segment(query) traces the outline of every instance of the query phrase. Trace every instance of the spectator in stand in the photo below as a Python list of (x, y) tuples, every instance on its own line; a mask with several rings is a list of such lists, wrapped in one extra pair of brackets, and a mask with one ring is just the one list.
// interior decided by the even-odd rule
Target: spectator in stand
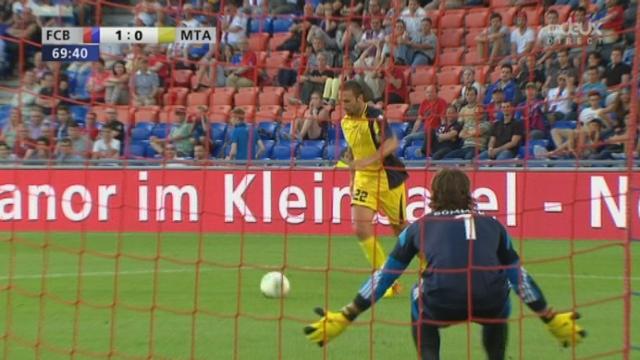
[(464, 123), (475, 120), (478, 103), (478, 90), (474, 87), (468, 87), (464, 92), (465, 99), (465, 103), (459, 111), (459, 118), (458, 120), (462, 123)]
[(215, 87), (226, 87), (227, 71), (224, 67), (229, 64), (233, 56), (233, 51), (231, 46), (221, 44), (219, 57), (217, 60), (212, 51), (198, 62), (198, 67), (195, 76), (196, 80), (192, 82), (192, 91), (206, 90)]
[[(371, 92), (371, 94), (368, 98), (375, 103), (383, 101), (385, 83), (384, 82), (384, 74), (380, 71), (385, 59), (379, 46), (375, 46), (370, 49), (365, 50), (357, 61), (353, 64), (356, 75), (356, 80), (365, 84)], [(375, 56), (368, 56), (372, 51)]]
[(35, 100), (35, 104), (38, 105), (46, 116), (50, 116), (52, 114), (53, 108), (59, 104), (60, 100), (54, 97), (57, 93), (55, 88), (54, 75), (50, 73), (46, 73), (42, 78), (40, 86), (39, 95), (37, 99)]
[(105, 111), (107, 116), (105, 125), (109, 127), (112, 130), (113, 136), (116, 139), (121, 143), (119, 144), (124, 144), (125, 142), (126, 128), (124, 123), (118, 119), (118, 111), (114, 108), (109, 108)]
[(486, 116), (488, 121), (492, 124), (500, 119), (501, 121), (502, 113), (500, 112), (501, 108), (501, 104), (505, 101), (504, 97), (504, 93), (501, 89), (496, 89), (493, 93), (491, 103), (485, 106)]
[(105, 68), (105, 63), (103, 59), (100, 59), (96, 62), (92, 63), (92, 72), (86, 85), (87, 92), (90, 94), (90, 97), (93, 102), (98, 102), (102, 103), (105, 102), (106, 90), (106, 81), (111, 75)]
[(397, 104), (406, 103), (408, 100), (408, 82), (405, 73), (406, 65), (402, 59), (395, 59), (392, 64), (389, 57), (388, 57), (385, 65), (384, 76), (386, 86), (385, 91), (385, 96), (386, 104)]
[[(466, 67), (463, 71), (461, 76), (462, 78), (461, 83), (462, 87), (459, 98), (455, 102), (456, 108), (460, 109), (468, 104), (467, 97), (467, 90), (473, 87), (476, 91), (474, 96), (474, 100), (477, 100), (477, 95), (481, 93), (483, 88), (481, 84), (475, 79), (475, 71), (473, 67)], [(475, 103), (473, 105), (475, 108)]]
[(69, 127), (68, 132), (68, 139), (70, 143), (73, 153), (81, 158), (85, 158), (90, 157), (92, 148), (92, 142), (88, 136), (82, 132), (82, 130), (76, 122), (72, 122)]
[(596, 153), (591, 154), (589, 158), (593, 160), (606, 160), (620, 158), (622, 154), (626, 153), (626, 147), (630, 145), (633, 146), (635, 138), (631, 128), (631, 118), (628, 113), (622, 120), (617, 122), (613, 129), (612, 135), (606, 138), (602, 141), (603, 145)]
[(51, 154), (50, 143), (49, 138), (42, 136), (36, 139), (35, 148), (28, 149), (24, 157), (25, 162), (30, 165), (44, 165), (48, 163), (51, 158)]
[(38, 106), (34, 106), (30, 112), (31, 114), (28, 120), (29, 135), (31, 139), (36, 139), (42, 136), (42, 127), (45, 121), (45, 116), (42, 109)]
[(624, 117), (630, 113), (631, 107), (631, 99), (630, 88), (626, 87), (620, 90), (615, 100), (613, 101), (606, 107), (605, 112), (615, 121), (621, 121)]
[(588, 104), (588, 95), (596, 91), (601, 99), (604, 99), (607, 95), (607, 88), (596, 67), (590, 67), (587, 71), (588, 81), (585, 81), (581, 87), (576, 103), (585, 105), (580, 101), (580, 97), (584, 97), (584, 102)]
[(513, 77), (513, 69), (511, 65), (507, 64), (503, 64), (501, 67), (501, 76), (499, 80), (489, 86), (486, 91), (483, 103), (487, 105), (490, 103), (493, 96), (493, 92), (499, 89), (503, 91), (504, 95), (504, 101), (515, 102), (520, 101), (521, 96), (520, 91)]
[(99, 132), (99, 127), (97, 121), (97, 116), (95, 112), (88, 112), (85, 119), (85, 123), (84, 130), (86, 134), (91, 141), (93, 141), (97, 140), (100, 130)]
[(161, 4), (155, 0), (143, 0), (135, 7), (136, 19), (142, 22), (142, 26), (153, 26), (158, 20), (158, 13), (162, 14), (163, 9)]
[(312, 94), (316, 92), (323, 92), (328, 79), (332, 79), (336, 77), (336, 75), (328, 66), (326, 56), (323, 52), (317, 55), (317, 66), (313, 67), (311, 66), (307, 66), (305, 74), (299, 77), (298, 80), (301, 86), (301, 101), (305, 104), (309, 104), (310, 99)]
[(402, 21), (400, 17), (404, 9), (404, 0), (391, 0), (391, 5), (387, 11), (385, 17), (383, 21), (383, 25), (385, 29), (385, 33), (388, 35), (392, 34), (395, 28), (395, 24), (399, 21)]
[(56, 128), (57, 132), (55, 137), (58, 139), (64, 138), (68, 136), (68, 129), (71, 123), (74, 122), (69, 109), (65, 106), (58, 107), (56, 112), (56, 116), (53, 122), (55, 124), (54, 128)]
[(538, 65), (545, 65), (549, 68), (550, 64), (546, 61), (553, 59), (553, 55), (557, 50), (565, 45), (566, 37), (566, 32), (560, 24), (559, 21), (559, 15), (555, 8), (547, 11), (545, 18), (545, 23), (546, 25), (541, 28), (538, 34), (536, 47), (537, 52), (541, 52), (542, 56), (538, 60)]
[(194, 153), (193, 160), (192, 164), (196, 166), (206, 166), (210, 165), (210, 157), (204, 145), (197, 142), (194, 146)]
[(20, 110), (16, 108), (10, 110), (9, 120), (0, 130), (0, 140), (6, 144), (12, 149), (14, 145), (17, 137), (17, 132), (19, 127), (23, 125), (23, 119)]
[(518, 105), (515, 117), (515, 120), (521, 122), (524, 136), (531, 140), (546, 139), (547, 129), (547, 125), (545, 121), (543, 100), (539, 98), (536, 84), (530, 83), (526, 86), (525, 99), (522, 103)]
[(0, 165), (8, 166), (6, 165), (8, 164), (6, 163), (15, 161), (17, 159), (15, 154), (11, 153), (11, 147), (7, 144), (4, 142), (0, 140)]
[(100, 134), (101, 134), (100, 138), (93, 145), (93, 150), (92, 157), (94, 160), (111, 159), (118, 159), (120, 154), (121, 148), (121, 142), (114, 138), (114, 130), (107, 125), (106, 125), (101, 128)]
[(242, 11), (240, 11), (234, 1), (225, 3), (225, 14), (221, 19), (222, 39), (222, 43), (230, 45), (234, 47), (238, 47), (241, 41), (246, 40), (248, 20)]
[[(5, 41), (6, 49), (6, 58), (9, 64), (9, 69), (19, 69), (17, 61), (20, 59), (19, 53), (22, 45), (19, 44), (23, 43), (24, 51), (28, 51), (36, 50), (34, 45), (29, 45), (32, 43), (41, 44), (41, 27), (37, 19), (33, 14), (31, 7), (24, 7), (22, 11), (15, 12), (7, 27), (3, 32), (9, 39)], [(27, 43), (21, 42), (20, 40), (26, 40), (31, 43)]]
[(572, 117), (573, 111), (573, 100), (575, 89), (572, 81), (568, 81), (567, 75), (560, 74), (557, 80), (558, 86), (554, 88), (549, 89), (546, 99), (546, 108), (545, 112), (547, 115), (547, 119), (551, 125), (552, 124), (559, 120), (570, 119), (575, 119), (574, 114)]
[(166, 50), (162, 45), (156, 44), (152, 44), (147, 46), (148, 59), (149, 63), (149, 70), (156, 73), (159, 78), (159, 87), (167, 86), (170, 82), (170, 76), (169, 69), (170, 71), (169, 61)]
[(111, 75), (105, 80), (106, 92), (105, 103), (112, 105), (125, 105), (129, 104), (129, 74), (127, 73), (125, 63), (120, 60), (113, 63)]
[(136, 106), (145, 106), (153, 105), (157, 104), (156, 97), (159, 92), (159, 78), (157, 74), (149, 70), (149, 62), (147, 58), (141, 58), (134, 62), (134, 70), (131, 72), (135, 74), (131, 79), (133, 87), (133, 104)]
[(188, 157), (192, 156), (194, 140), (192, 136), (193, 130), (193, 123), (188, 122), (186, 115), (186, 110), (183, 106), (175, 107), (175, 121), (166, 139), (159, 139), (153, 136), (150, 138), (150, 142), (158, 144), (164, 144), (171, 143), (175, 145), (179, 157)]
[(624, 9), (618, 2), (618, 0), (605, 0), (605, 7), (604, 16), (598, 20), (601, 23), (600, 30), (604, 36), (602, 40), (604, 44), (612, 44), (619, 40), (620, 34), (624, 29)]
[(415, 37), (411, 37), (410, 48), (411, 46), (413, 54), (411, 65), (414, 67), (424, 65), (434, 65), (437, 46), (437, 38), (432, 29), (432, 20), (427, 17), (423, 17), (421, 23), (422, 23), (421, 30)]
[(603, 75), (605, 71), (605, 66), (604, 61), (601, 54), (596, 51), (592, 51), (587, 56), (587, 60), (586, 67), (580, 67), (583, 71), (582, 81), (589, 81), (588, 68), (595, 67), (599, 76)]
[(33, 149), (35, 146), (35, 141), (30, 137), (30, 133), (28, 128), (24, 124), (20, 124), (17, 128), (17, 135), (14, 144), (13, 149), (14, 153), (18, 159), (23, 159), (29, 149)]
[(570, 30), (567, 25), (564, 26), (567, 33), (566, 45), (570, 47), (569, 54), (570, 59), (572, 59), (574, 68), (580, 69), (582, 64), (583, 56), (584, 52), (594, 51), (597, 43), (597, 41), (594, 37), (594, 26), (587, 15), (587, 8), (580, 6), (573, 11), (571, 26)]
[(501, 105), (503, 119), (494, 123), (491, 128), (487, 150), (481, 153), (478, 158), (481, 160), (508, 160), (513, 159), (517, 156), (520, 144), (524, 134), (522, 123), (514, 119), (513, 114), (513, 106), (509, 101), (504, 101)]
[(227, 86), (236, 88), (237, 89), (243, 87), (253, 87), (256, 83), (256, 74), (257, 57), (255, 53), (248, 48), (248, 40), (244, 39), (237, 42), (240, 50), (241, 58), (239, 66), (230, 72), (227, 77)]
[[(462, 147), (452, 151), (445, 155), (444, 159), (460, 159), (471, 160), (478, 154), (485, 150), (491, 126), (488, 122), (484, 120), (484, 109), (479, 104), (475, 109), (475, 117), (468, 117), (464, 120), (462, 129), (458, 136), (463, 142)], [(470, 89), (469, 91), (474, 91)]]
[(430, 137), (433, 132), (441, 125), (443, 117), (447, 108), (447, 102), (443, 99), (437, 96), (437, 91), (434, 85), (429, 85), (426, 90), (426, 98), (421, 102), (416, 120), (413, 125), (411, 132), (407, 137), (415, 136), (418, 134), (422, 134), (423, 140), (426, 133)]
[(391, 54), (396, 59), (401, 59), (406, 64), (412, 64), (413, 52), (411, 45), (411, 38), (406, 30), (404, 22), (402, 20), (398, 20), (395, 24), (394, 30), (385, 40), (384, 54)]
[(370, 27), (362, 33), (360, 40), (355, 45), (356, 56), (359, 57), (364, 50), (371, 48), (371, 46), (378, 46), (384, 43), (385, 35), (384, 29), (382, 27), (382, 17), (372, 17), (370, 20)]
[(556, 51), (557, 56), (555, 61), (552, 61), (551, 65), (546, 72), (546, 80), (543, 86), (544, 91), (558, 86), (558, 75), (564, 75), (569, 82), (575, 82), (579, 77), (577, 69), (573, 67), (572, 63), (569, 57), (569, 49), (563, 48)]
[(631, 81), (631, 67), (622, 62), (623, 49), (619, 48), (614, 48), (611, 53), (611, 62), (606, 68), (604, 73), (603, 80), (606, 86), (612, 91), (607, 98), (606, 104), (610, 104), (614, 101), (618, 94), (615, 88), (621, 85), (625, 86)]
[(597, 91), (593, 91), (589, 93), (588, 98), (589, 106), (582, 109), (579, 115), (578, 119), (579, 121), (578, 126), (578, 130), (588, 124), (592, 119), (597, 118), (602, 121), (602, 125), (608, 128), (612, 128), (613, 124), (606, 109), (601, 106), (601, 97)]
[(23, 75), (21, 84), (20, 91), (16, 93), (12, 98), (10, 104), (14, 108), (20, 107), (21, 113), (25, 116), (29, 116), (29, 111), (31, 106), (35, 105), (36, 101), (40, 88), (33, 70), (27, 70)]
[(516, 15), (515, 22), (515, 26), (510, 35), (511, 49), (511, 63), (518, 64), (531, 52), (535, 43), (535, 31), (531, 28), (527, 27), (527, 16), (525, 11), (519, 11)]
[(426, 13), (424, 9), (420, 7), (418, 0), (408, 0), (407, 6), (402, 12), (400, 18), (404, 23), (408, 34), (410, 39), (415, 39), (421, 35), (422, 31), (422, 20), (426, 17)]
[(432, 160), (441, 160), (449, 153), (459, 148), (461, 144), (458, 136), (463, 127), (462, 123), (458, 121), (456, 107), (450, 104), (447, 108), (445, 115), (444, 120), (432, 135), (431, 143), (431, 150), (426, 147), (430, 144), (426, 141), (422, 148), (418, 150), (417, 156), (422, 156), (430, 151)]
[(47, 64), (47, 63), (42, 60), (42, 53), (43, 52), (39, 51), (34, 54), (33, 59), (33, 66), (31, 70), (33, 71), (37, 81), (41, 81), (43, 79), (44, 75), (51, 72)]
[(299, 141), (308, 140), (316, 140), (321, 139), (330, 119), (328, 108), (323, 104), (321, 92), (314, 92), (311, 96), (308, 108), (304, 113), (303, 119), (297, 119), (291, 128), (290, 137)]
[(295, 13), (299, 13), (302, 9), (304, 5), (304, 1), (298, 0), (272, 0), (268, 2), (269, 6), (269, 10), (272, 15), (279, 15)]
[(602, 120), (598, 118), (592, 118), (588, 123), (584, 125), (577, 135), (577, 141), (574, 156), (579, 159), (587, 159), (594, 155), (596, 155), (601, 144), (601, 136), (604, 124)]
[(327, 48), (324, 38), (321, 36), (314, 36), (311, 40), (311, 49), (308, 48), (309, 53), (307, 66), (316, 67), (318, 64), (317, 56), (321, 53), (325, 55), (328, 67), (331, 67), (335, 65), (336, 53), (330, 49)]
[(537, 65), (535, 55), (527, 55), (524, 61), (522, 61), (519, 67), (519, 71), (515, 79), (519, 88), (524, 89), (527, 83), (532, 82), (536, 83), (537, 86), (541, 87), (546, 80), (545, 74), (541, 67)]
[(69, 138), (63, 138), (58, 145), (58, 149), (56, 159), (57, 165), (77, 164), (84, 162), (84, 158), (74, 151), (72, 140)]
[(244, 120), (245, 116), (244, 110), (237, 108), (232, 111), (230, 120), (234, 127), (231, 137), (231, 144), (228, 156), (227, 155), (226, 160), (242, 160), (259, 159), (265, 150), (265, 146), (259, 136), (256, 128), (246, 124)]
[(477, 44), (477, 52), (480, 57), (486, 57), (488, 54), (488, 63), (492, 66), (501, 58), (508, 55), (510, 51), (510, 31), (508, 27), (502, 24), (502, 16), (496, 12), (490, 15), (490, 22), (489, 27), (481, 32), (476, 38)]

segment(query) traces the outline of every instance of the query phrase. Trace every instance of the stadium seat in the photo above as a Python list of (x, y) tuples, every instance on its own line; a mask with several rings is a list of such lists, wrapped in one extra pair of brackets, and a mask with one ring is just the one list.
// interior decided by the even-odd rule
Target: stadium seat
[(288, 33), (290, 28), (293, 24), (293, 20), (290, 18), (278, 18), (273, 20), (272, 25), (273, 23), (273, 33)]
[(477, 46), (477, 40), (476, 40), (478, 36), (484, 29), (485, 28), (469, 28), (468, 30), (467, 28), (467, 33), (465, 36), (465, 43), (467, 48), (470, 49)]
[(254, 34), (251, 34), (248, 40), (249, 44), (248, 43), (249, 50), (255, 51), (255, 52), (268, 50), (267, 49), (269, 34), (267, 33), (258, 33)]
[(290, 33), (274, 33), (272, 37), (270, 39), (268, 49), (272, 51), (276, 51), (278, 47), (284, 43), (291, 35)]
[(128, 146), (127, 151), (129, 157), (132, 158), (140, 158), (145, 157), (146, 150), (147, 144), (143, 142), (133, 142)]
[(136, 125), (140, 122), (157, 122), (158, 120), (158, 113), (159, 111), (155, 109), (140, 109), (135, 112), (134, 117), (134, 121)]
[(463, 21), (465, 14), (465, 10), (460, 10), (456, 9), (454, 10), (445, 10), (443, 14), (440, 17), (438, 27), (439, 25), (439, 29), (457, 29), (463, 27)]
[(279, 143), (281, 144), (274, 145), (272, 152), (271, 159), (276, 160), (289, 160), (291, 159), (293, 154), (295, 154), (297, 145), (292, 148), (289, 143)]
[(487, 61), (482, 57), (480, 55), (477, 51), (477, 49), (473, 48), (475, 49), (471, 49), (465, 54), (464, 55), (463, 60), (463, 64), (466, 65), (481, 65), (486, 63)]
[(262, 121), (264, 120), (273, 121), (280, 118), (280, 115), (282, 111), (281, 107), (278, 105), (266, 105), (264, 106), (260, 106), (258, 110), (255, 115), (256, 121)]
[(456, 66), (461, 65), (461, 60), (464, 50), (463, 48), (447, 48), (438, 56), (437, 60), (440, 66)]
[(465, 17), (464, 24), (465, 22), (465, 28), (482, 28), (487, 27), (489, 22), (490, 10), (486, 8), (471, 8)]
[(326, 159), (331, 160), (336, 160), (340, 159), (341, 154), (347, 149), (347, 145), (346, 140), (342, 139), (337, 141), (331, 141), (326, 145), (325, 155)]
[(167, 106), (168, 105), (186, 105), (186, 99), (189, 89), (181, 87), (173, 87), (169, 88), (165, 94), (163, 94), (163, 105)]
[(407, 132), (409, 125), (409, 123), (405, 122), (399, 123), (401, 122), (398, 122), (394, 123), (390, 123), (389, 125), (396, 138), (400, 140), (404, 138)]
[(564, 120), (560, 120), (562, 121), (557, 121), (553, 124), (552, 128), (569, 129), (575, 129), (577, 125), (577, 123), (576, 121)]
[(278, 88), (282, 91), (268, 91), (264, 89), (259, 93), (258, 98), (258, 102), (259, 106), (272, 105), (282, 106), (282, 99), (284, 92), (283, 88)]
[(70, 84), (71, 93), (72, 97), (78, 100), (88, 100), (92, 97), (87, 90), (86, 84), (87, 84), (91, 75), (91, 70), (80, 72), (76, 72), (74, 77), (75, 81), (75, 86), (71, 87)]
[(536, 146), (542, 147), (546, 150), (549, 144), (549, 140), (545, 139), (541, 139), (537, 140), (530, 140), (529, 143), (519, 147), (518, 158), (523, 159), (531, 159), (535, 158), (535, 153), (534, 153)]
[(275, 141), (273, 140), (262, 140), (263, 144), (265, 148), (264, 152), (262, 153), (260, 157), (258, 157), (259, 160), (263, 160), (270, 159), (272, 155), (273, 149), (275, 145)]
[(166, 123), (157, 123), (153, 128), (150, 135), (159, 138), (166, 138), (170, 132), (171, 128), (171, 126)]
[(513, 0), (490, 0), (490, 8), (496, 9), (495, 8), (509, 7), (513, 6)]
[[(86, 114), (88, 113), (88, 107), (81, 105), (73, 105), (69, 107), (69, 109), (72, 117), (74, 121), (81, 123), (85, 123)], [(3, 105), (0, 115), (0, 119), (8, 118), (11, 107), (10, 105)]]
[(273, 121), (262, 121), (258, 122), (258, 132), (261, 139), (266, 140), (271, 139), (275, 139), (275, 133), (277, 128), (279, 124), (277, 122)]
[[(512, 26), (513, 24), (514, 18), (516, 13), (518, 9), (517, 8), (510, 5), (507, 6), (509, 7), (505, 7), (493, 8), (493, 12), (500, 14), (502, 17), (502, 21), (505, 26)], [(532, 25), (528, 22), (528, 26)], [(507, 0), (505, 1), (509, 1), (511, 0)]]
[(136, 141), (148, 140), (151, 135), (151, 129), (148, 127), (134, 127), (131, 131), (131, 140), (135, 142)]
[(414, 91), (409, 94), (410, 104), (413, 105), (419, 105), (425, 98), (426, 100), (426, 93), (423, 91)]
[(209, 98), (211, 95), (211, 91), (212, 90), (208, 89), (206, 91), (200, 92), (193, 92), (188, 94), (186, 100), (186, 102), (187, 106), (206, 105), (210, 104), (209, 103)]
[(301, 105), (299, 106), (287, 106), (282, 114), (282, 119), (283, 123), (289, 123), (295, 121), (295, 120), (303, 115), (305, 111), (306, 107)]
[(490, 67), (489, 65), (485, 65), (481, 66), (476, 66), (474, 67), (475, 71), (475, 79), (481, 84), (485, 84), (486, 80)]
[(193, 74), (192, 70), (185, 69), (182, 69), (178, 70), (173, 70), (172, 73), (172, 77), (173, 85), (175, 86), (186, 87), (190, 86), (190, 79)]
[(229, 115), (232, 109), (232, 107), (228, 105), (217, 105), (209, 107), (208, 119), (212, 122), (227, 122), (229, 118)]
[(421, 68), (417, 68), (415, 72), (411, 76), (411, 85), (415, 87), (415, 86), (426, 85), (431, 85), (436, 83), (435, 78), (435, 67), (423, 67)]
[(396, 121), (401, 122), (405, 121), (405, 116), (407, 111), (409, 107), (407, 104), (390, 104), (385, 107), (384, 111), (386, 119), (391, 122), (395, 122)]
[(209, 104), (210, 108), (216, 105), (226, 105), (233, 106), (233, 96), (236, 92), (235, 88), (229, 87), (225, 87), (223, 88), (215, 88), (212, 93), (210, 97)]
[(542, 24), (542, 19), (543, 11), (544, 11), (542, 7), (524, 7), (520, 10), (523, 12), (527, 15), (527, 22), (528, 26), (537, 26)]
[(272, 19), (267, 17), (268, 18), (251, 18), (250, 21), (249, 30), (251, 34), (258, 33), (266, 33), (268, 34), (272, 32)]
[(455, 101), (455, 100), (459, 95), (461, 90), (461, 86), (459, 85), (448, 85), (446, 86), (442, 86), (438, 92), (438, 96), (445, 100), (447, 103), (451, 103)]
[(460, 28), (454, 29), (444, 29), (440, 31), (438, 36), (439, 44), (440, 48), (456, 48), (462, 46), (462, 42), (464, 33), (464, 29)]
[(145, 157), (149, 158), (153, 158), (159, 155), (151, 145), (147, 142), (145, 142)]
[(404, 153), (404, 159), (407, 160), (424, 160), (425, 158), (424, 154), (421, 154), (421, 156), (417, 156), (417, 151), (423, 146), (414, 146), (412, 145), (405, 148)]
[(234, 96), (234, 102), (235, 106), (243, 106), (245, 105), (256, 106), (258, 97), (259, 89), (256, 87), (252, 87), (248, 88), (240, 88), (238, 92)]
[(332, 111), (331, 115), (331, 119), (332, 123), (337, 124), (339, 124), (342, 118), (344, 117), (345, 113), (341, 106), (337, 105), (339, 106), (334, 107), (336, 108)]
[(463, 67), (455, 66), (453, 67), (443, 67), (437, 74), (437, 82), (439, 86), (446, 85), (456, 85), (460, 83), (460, 78)]
[(498, 68), (494, 70), (494, 71), (487, 75), (487, 81), (490, 83), (494, 83), (499, 80), (501, 76), (501, 72), (499, 68)]
[(311, 145), (301, 145), (298, 150), (298, 159), (303, 160), (322, 160), (323, 150), (324, 147), (315, 146)]
[(327, 131), (327, 138), (330, 142), (341, 141), (345, 139), (340, 123), (333, 123), (328, 126)]
[(216, 141), (222, 141), (225, 139), (227, 128), (227, 123), (216, 122), (215, 123), (211, 123), (210, 127), (210, 131), (209, 135), (211, 140), (215, 142)]

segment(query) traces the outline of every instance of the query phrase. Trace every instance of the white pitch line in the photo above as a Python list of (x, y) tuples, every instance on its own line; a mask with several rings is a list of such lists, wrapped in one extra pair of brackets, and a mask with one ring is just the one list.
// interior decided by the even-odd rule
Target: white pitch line
[[(599, 275), (577, 274), (572, 278), (581, 279), (610, 280), (623, 280), (625, 276)], [(152, 274), (156, 272), (152, 270), (128, 270), (119, 272), (119, 276), (144, 275)], [(543, 278), (570, 278), (570, 274), (552, 273), (534, 273), (533, 276)], [(83, 272), (82, 277), (106, 277), (115, 275), (113, 271), (103, 271), (101, 272)], [(78, 276), (78, 273), (48, 273), (44, 276), (47, 278), (74, 278)], [(11, 277), (15, 280), (36, 279), (41, 279), (43, 274), (18, 274)], [(167, 269), (156, 271), (162, 274), (182, 273), (193, 272), (194, 268), (184, 268), (180, 269)], [(236, 268), (201, 268), (200, 272), (210, 272), (224, 270), (236, 270)], [(0, 276), (0, 281), (8, 280), (10, 276)], [(640, 277), (628, 277), (632, 281), (640, 281)]]

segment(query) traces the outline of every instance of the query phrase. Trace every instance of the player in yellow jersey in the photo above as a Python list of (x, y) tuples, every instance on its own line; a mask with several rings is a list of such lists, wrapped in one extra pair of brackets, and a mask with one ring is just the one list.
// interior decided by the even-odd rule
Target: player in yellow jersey
[[(386, 255), (380, 243), (376, 238), (372, 221), (377, 211), (381, 211), (388, 217), (394, 232), (397, 236), (404, 229), (406, 218), (406, 191), (404, 183), (408, 176), (403, 164), (395, 155), (399, 142), (386, 122), (381, 110), (368, 106), (365, 101), (362, 86), (356, 81), (348, 81), (343, 86), (341, 94), (341, 103), (346, 114), (342, 120), (341, 126), (352, 157), (349, 167), (352, 171), (351, 184), (351, 195), (352, 215), (356, 235), (365, 254), (374, 269), (380, 269), (386, 260)], [(385, 296), (392, 296), (399, 291), (399, 286), (395, 284)]]

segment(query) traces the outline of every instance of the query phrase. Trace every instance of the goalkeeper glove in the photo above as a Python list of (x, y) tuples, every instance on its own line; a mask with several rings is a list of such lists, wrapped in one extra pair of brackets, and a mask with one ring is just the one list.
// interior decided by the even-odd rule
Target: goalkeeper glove
[(345, 311), (337, 312), (325, 311), (321, 308), (317, 308), (313, 311), (322, 317), (321, 319), (305, 327), (304, 330), (307, 339), (312, 342), (316, 343), (320, 346), (324, 345), (334, 338), (340, 335), (355, 318), (355, 316), (352, 316)]
[(581, 342), (584, 337), (586, 337), (586, 331), (577, 324), (576, 320), (580, 318), (580, 314), (573, 312), (566, 312), (562, 313), (556, 313), (548, 320), (547, 325), (548, 329), (551, 333), (560, 343), (563, 347), (574, 346)]

